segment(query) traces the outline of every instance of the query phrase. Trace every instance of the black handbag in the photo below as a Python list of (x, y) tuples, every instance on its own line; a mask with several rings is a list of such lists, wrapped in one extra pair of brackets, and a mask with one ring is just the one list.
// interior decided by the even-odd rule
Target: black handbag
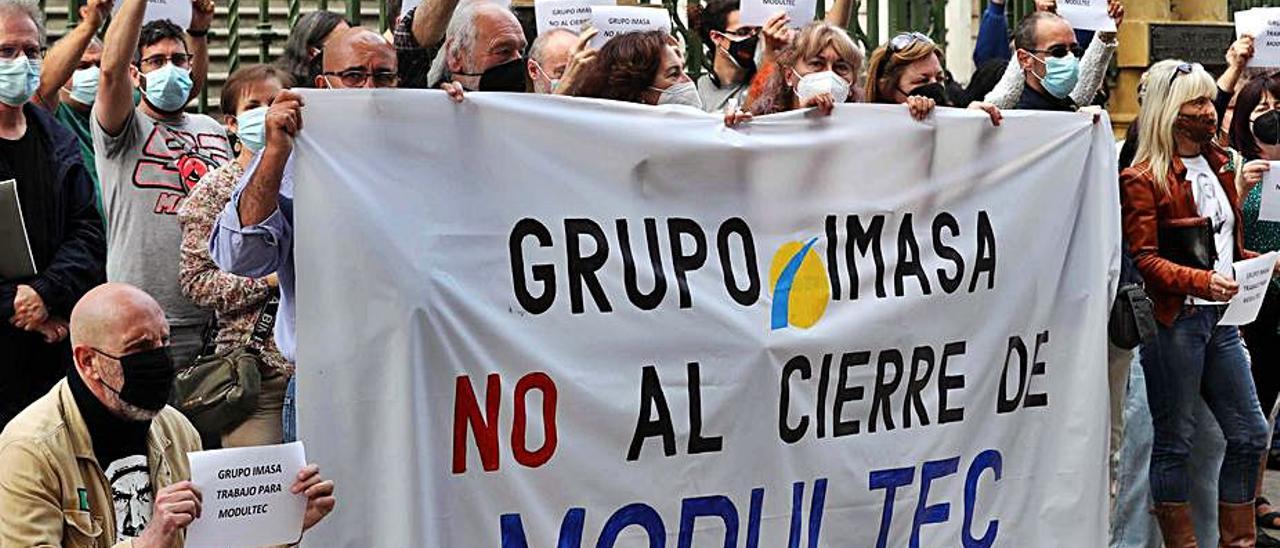
[(190, 365), (177, 373), (174, 383), (174, 406), (182, 412), (202, 434), (219, 434), (247, 419), (256, 409), (260, 392), (262, 359), (257, 350), (271, 337), (279, 301), (278, 295), (272, 295), (264, 304), (244, 345), (210, 354), (203, 354)]
[(1217, 252), (1212, 225), (1208, 217), (1179, 219), (1163, 223), (1158, 227), (1159, 256), (1176, 264), (1202, 270), (1214, 270), (1217, 257)]
[(1143, 280), (1125, 244), (1122, 252), (1121, 273), (1119, 287), (1109, 315), (1108, 326), (1108, 336), (1113, 345), (1125, 350), (1130, 350), (1141, 344), (1152, 344), (1155, 339), (1157, 328), (1154, 312), (1154, 304), (1145, 292)]

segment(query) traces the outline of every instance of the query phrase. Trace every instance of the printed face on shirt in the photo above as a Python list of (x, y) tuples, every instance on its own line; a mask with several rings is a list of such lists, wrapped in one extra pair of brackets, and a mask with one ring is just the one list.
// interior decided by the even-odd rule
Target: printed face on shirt
[(117, 537), (115, 541), (120, 542), (141, 536), (152, 515), (153, 492), (145, 455), (132, 455), (112, 462), (105, 471), (111, 488), (116, 521)]

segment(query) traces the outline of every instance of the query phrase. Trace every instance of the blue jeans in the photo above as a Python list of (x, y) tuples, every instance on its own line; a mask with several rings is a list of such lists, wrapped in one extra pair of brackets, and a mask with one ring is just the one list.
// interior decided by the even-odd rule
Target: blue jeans
[(1226, 450), (1218, 477), (1218, 499), (1227, 503), (1251, 502), (1255, 495), (1259, 467), (1267, 439), (1267, 423), (1260, 408), (1247, 357), (1236, 326), (1217, 326), (1223, 307), (1205, 306), (1184, 306), (1172, 327), (1158, 326), (1157, 345), (1142, 348), (1141, 355), (1154, 433), (1150, 472), (1152, 498), (1157, 502), (1188, 502), (1191, 482), (1187, 465), (1197, 428), (1194, 411), (1202, 398), (1216, 419), (1226, 442)]
[(287, 384), (282, 412), (283, 432), (283, 443), (289, 443), (297, 441), (296, 398), (296, 374), (291, 376)]
[[(1163, 544), (1158, 526), (1150, 511), (1152, 505), (1149, 476), (1153, 432), (1144, 374), (1136, 357), (1129, 373), (1129, 384), (1124, 406), (1124, 427), (1116, 473), (1117, 495), (1111, 519), (1111, 548), (1161, 548)], [(1200, 548), (1218, 548), (1217, 496), (1217, 481), (1213, 474), (1220, 468), (1225, 447), (1221, 432), (1207, 406), (1201, 401), (1195, 405), (1196, 426), (1188, 466), (1192, 520)]]

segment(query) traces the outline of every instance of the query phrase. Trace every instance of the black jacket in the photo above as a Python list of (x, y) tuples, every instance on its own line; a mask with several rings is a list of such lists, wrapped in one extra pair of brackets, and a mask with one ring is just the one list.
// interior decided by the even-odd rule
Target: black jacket
[(1026, 85), (1014, 109), (1023, 110), (1064, 111), (1075, 111), (1079, 109), (1069, 97), (1065, 99), (1059, 99), (1050, 95), (1037, 91), (1029, 85)]
[(13, 305), (17, 285), (29, 285), (39, 294), (50, 314), (68, 319), (72, 308), (82, 295), (105, 280), (106, 247), (103, 221), (95, 207), (95, 188), (82, 160), (79, 143), (74, 134), (64, 128), (45, 110), (29, 103), (23, 107), (29, 123), (38, 125), (42, 131), (45, 146), (53, 163), (52, 170), (56, 187), (51, 191), (52, 203), (47, 205), (47, 211), (55, 216), (46, 242), (29, 242), (33, 248), (40, 247), (52, 250), (48, 264), (37, 264), (38, 275), (27, 279), (0, 279), (0, 320), (6, 328), (14, 312)]

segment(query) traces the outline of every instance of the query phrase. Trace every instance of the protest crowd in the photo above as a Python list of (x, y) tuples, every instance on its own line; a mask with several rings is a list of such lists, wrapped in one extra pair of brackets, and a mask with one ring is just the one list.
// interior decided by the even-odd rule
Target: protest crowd
[[(396, 19), (389, 35), (352, 25), (339, 14), (317, 10), (299, 18), (276, 65), (240, 65), (221, 86), (219, 118), (187, 112), (209, 80), (208, 36), (215, 0), (193, 0), (190, 26), (145, 18), (148, 0), (87, 0), (77, 27), (48, 47), (37, 0), (0, 0), (0, 182), (0, 224), (6, 226), (5, 192), (15, 193), (30, 251), (30, 270), (0, 277), (0, 546), (179, 546), (208, 495), (191, 483), (186, 453), (207, 449), (273, 445), (297, 440), (296, 331), (293, 153), (308, 114), (299, 88), (426, 88), (443, 90), (456, 105), (487, 92), (539, 93), (714, 112), (730, 128), (750, 125), (764, 115), (801, 110), (819, 118), (848, 103), (903, 104), (902, 114), (922, 123), (942, 108), (974, 109), (998, 128), (1009, 110), (1101, 112), (1106, 103), (1106, 72), (1119, 45), (1116, 32), (1075, 30), (1048, 0), (1010, 29), (1000, 0), (989, 0), (978, 35), (973, 76), (951, 74), (940, 46), (920, 31), (900, 33), (866, 53), (846, 31), (853, 2), (836, 0), (820, 20), (795, 22), (781, 12), (758, 26), (741, 25), (739, 0), (690, 1), (689, 25), (706, 48), (705, 71), (691, 79), (682, 42), (663, 29), (622, 33), (595, 47), (599, 28), (557, 28), (529, 38), (509, 6), (490, 0), (423, 0)], [(1257, 319), (1241, 328), (1217, 324), (1238, 289), (1232, 263), (1280, 250), (1280, 223), (1259, 219), (1263, 178), (1280, 154), (1280, 73), (1246, 67), (1255, 50), (1251, 35), (1220, 45), (1228, 69), (1216, 78), (1199, 65), (1172, 59), (1153, 64), (1142, 79), (1140, 112), (1120, 147), (1118, 167), (1123, 258), (1120, 288), (1109, 321), (1112, 343), (1109, 354), (1112, 546), (1279, 546), (1280, 509), (1260, 495), (1280, 385), (1280, 282), (1272, 282)], [(310, 464), (296, 478), (291, 490), (307, 499), (304, 531), (336, 508), (335, 485)], [(249, 394), (226, 390), (236, 374), (254, 378)], [(1110, 0), (1108, 14), (1119, 25), (1126, 14), (1121, 0)]]

